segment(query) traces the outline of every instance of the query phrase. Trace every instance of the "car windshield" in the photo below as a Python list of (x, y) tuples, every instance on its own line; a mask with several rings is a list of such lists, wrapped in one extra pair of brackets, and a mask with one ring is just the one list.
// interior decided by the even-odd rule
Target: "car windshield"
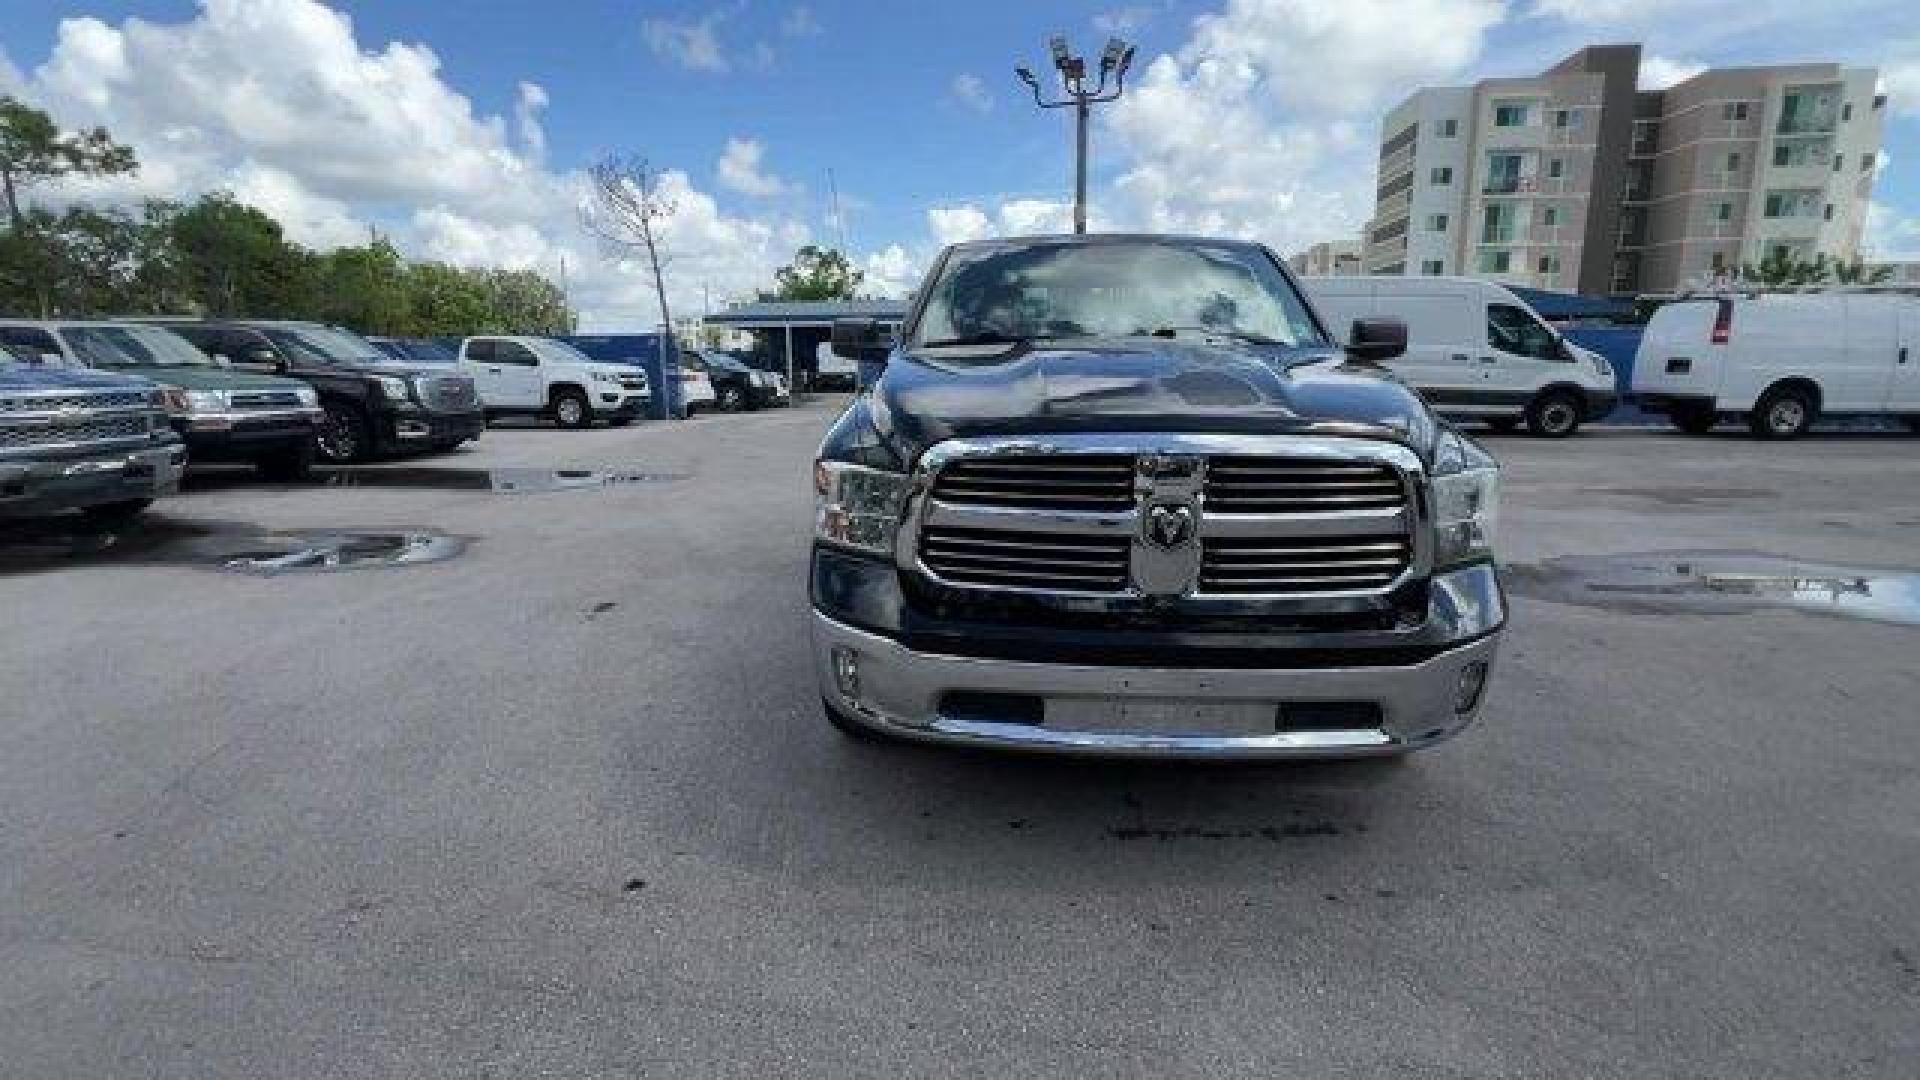
[(387, 360), (395, 365), (452, 365), (458, 363), (458, 357), (451, 349), (437, 341), (425, 339), (383, 339), (372, 343), (384, 353)]
[(374, 364), (392, 363), (391, 359), (370, 342), (353, 333), (316, 324), (262, 326), (258, 328), (281, 349), (300, 361), (317, 364), (357, 363)]
[(59, 329), (76, 354), (90, 366), (171, 368), (176, 367), (211, 367), (213, 361), (184, 339), (168, 331), (144, 326), (112, 326), (68, 325)]
[(1326, 343), (1297, 292), (1262, 249), (1248, 245), (1220, 242), (1143, 239), (1139, 240), (983, 243), (953, 249), (933, 285), (910, 342), (917, 346), (989, 344), (1048, 338), (1172, 336), (1184, 333), (1233, 334), (1291, 346)]
[(596, 362), (585, 353), (570, 344), (550, 338), (529, 339), (532, 346), (543, 358), (553, 362), (571, 364), (591, 364)]

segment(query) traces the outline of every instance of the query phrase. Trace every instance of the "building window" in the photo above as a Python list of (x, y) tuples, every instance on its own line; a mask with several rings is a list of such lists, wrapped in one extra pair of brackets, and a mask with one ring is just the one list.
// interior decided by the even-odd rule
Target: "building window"
[(1543, 226), (1550, 228), (1557, 226), (1558, 222), (1558, 207), (1551, 206), (1543, 207), (1542, 214), (1542, 222)]
[(1841, 112), (1841, 123), (1850, 122), (1852, 118), (1853, 104), (1850, 100), (1843, 104)]
[(1436, 186), (1451, 185), (1452, 171), (1450, 167), (1435, 167), (1430, 172), (1430, 183)]
[(1527, 107), (1522, 104), (1496, 104), (1494, 118), (1494, 127), (1518, 127), (1525, 126), (1527, 121)]
[(1722, 251), (1715, 251), (1711, 253), (1710, 267), (1713, 272), (1718, 273), (1726, 269), (1726, 254)]
[(1717, 221), (1724, 222), (1731, 221), (1732, 203), (1724, 201), (1718, 203), (1715, 209), (1715, 215)]
[(1560, 267), (1559, 259), (1557, 255), (1548, 254), (1539, 256), (1537, 262), (1537, 270), (1540, 275), (1549, 276), (1558, 274)]
[(1778, 193), (1767, 193), (1765, 201), (1764, 216), (1768, 218), (1775, 218), (1787, 216), (1788, 199), (1783, 195)]
[(1449, 215), (1442, 213), (1428, 215), (1428, 230), (1432, 232), (1445, 232), (1449, 222)]
[(1437, 276), (1444, 273), (1444, 264), (1442, 260), (1434, 259), (1429, 260), (1423, 260), (1421, 266), (1423, 274), (1430, 276)]
[(1444, 138), (1452, 138), (1457, 137), (1458, 131), (1458, 123), (1457, 118), (1446, 118), (1442, 120), (1439, 135)]
[(1744, 101), (1728, 101), (1723, 106), (1723, 119), (1729, 122), (1745, 121), (1748, 117), (1749, 102)]
[(1726, 171), (1729, 173), (1735, 173), (1739, 171), (1741, 164), (1741, 155), (1736, 152), (1727, 154), (1726, 163)]
[(1862, 172), (1870, 172), (1873, 167), (1875, 156), (1873, 153), (1867, 153), (1862, 155), (1860, 168)]
[(1773, 159), (1773, 165), (1777, 167), (1783, 167), (1788, 165), (1790, 161), (1790, 148), (1784, 144), (1774, 146)]
[(1552, 179), (1558, 179), (1562, 177), (1564, 172), (1564, 161), (1559, 158), (1551, 158), (1548, 163), (1548, 176)]
[(1844, 155), (1840, 154), (1835, 154), (1833, 158), (1833, 172), (1842, 172), (1844, 165)]
[(1511, 261), (1511, 252), (1504, 250), (1482, 251), (1479, 256), (1478, 265), (1480, 273), (1497, 274), (1509, 273)]
[(1826, 202), (1823, 212), (1823, 219), (1830, 222), (1833, 218), (1833, 204)]
[(1486, 244), (1506, 244), (1513, 243), (1514, 206), (1510, 204), (1496, 204), (1486, 206), (1482, 234), (1479, 242)]
[(1564, 129), (1570, 126), (1572, 112), (1569, 110), (1561, 109), (1563, 110), (1555, 110), (1553, 114), (1553, 125), (1555, 128)]

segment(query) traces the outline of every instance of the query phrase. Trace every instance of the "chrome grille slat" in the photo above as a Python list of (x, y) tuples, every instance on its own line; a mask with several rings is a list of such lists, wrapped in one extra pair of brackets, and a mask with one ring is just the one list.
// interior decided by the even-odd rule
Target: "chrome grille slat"
[(144, 409), (150, 407), (146, 393), (121, 391), (96, 394), (18, 394), (0, 398), (0, 414), (11, 412), (56, 412), (69, 409), (82, 409), (92, 411), (119, 409)]
[(1288, 511), (1310, 512), (1352, 508), (1392, 508), (1404, 504), (1404, 490), (1398, 474), (1389, 465), (1364, 462), (1277, 457), (1272, 459), (1221, 457), (1210, 461), (1205, 494), (1207, 509), (1221, 513)]
[(936, 478), (935, 497), (980, 506), (1008, 506), (1034, 508), (1127, 510), (1132, 507), (1134, 464), (1130, 456), (1076, 456), (1070, 460), (1040, 456), (1011, 455), (989, 459), (955, 461)]
[(943, 579), (958, 584), (1031, 588), (1060, 588), (1074, 591), (1119, 590), (1126, 585), (1128, 541), (1125, 537), (1102, 538), (1074, 534), (997, 532), (982, 535), (976, 530), (936, 529), (922, 537), (921, 556), (926, 565)]

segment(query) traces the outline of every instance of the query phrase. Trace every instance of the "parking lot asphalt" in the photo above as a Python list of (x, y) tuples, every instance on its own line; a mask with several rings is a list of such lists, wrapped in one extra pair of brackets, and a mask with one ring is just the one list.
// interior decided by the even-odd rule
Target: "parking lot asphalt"
[[(1502, 523), (1513, 616), (1482, 722), (1457, 740), (1398, 764), (1197, 767), (1042, 760), (846, 742), (822, 721), (806, 650), (807, 462), (833, 402), (593, 433), (497, 429), (463, 453), (380, 466), (354, 486), (276, 487), (206, 475), (112, 546), (10, 527), (0, 549), (0, 1075), (30, 1077), (994, 1076), (1911, 1077), (1920, 1054), (1920, 627), (1583, 585), (1583, 558), (1628, 555), (1686, 566), (1702, 552), (1754, 553), (1828, 564), (1920, 571), (1920, 439), (1855, 437), (1777, 444), (1638, 431), (1488, 442), (1507, 467)], [(268, 576), (219, 568), (262, 535), (433, 529), (467, 543), (440, 563)], [(485, 469), (620, 470), (628, 482), (560, 490), (491, 490)]]

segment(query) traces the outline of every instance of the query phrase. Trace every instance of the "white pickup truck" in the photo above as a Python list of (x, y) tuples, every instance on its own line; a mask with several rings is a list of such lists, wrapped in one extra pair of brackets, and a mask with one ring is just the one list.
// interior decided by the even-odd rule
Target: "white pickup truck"
[(620, 427), (643, 415), (651, 400), (651, 390), (644, 369), (597, 362), (569, 344), (546, 337), (490, 335), (461, 338), (458, 349), (460, 363), (474, 378), (482, 404), (489, 418), (506, 415), (550, 416), (561, 428), (590, 428), (598, 418)]

